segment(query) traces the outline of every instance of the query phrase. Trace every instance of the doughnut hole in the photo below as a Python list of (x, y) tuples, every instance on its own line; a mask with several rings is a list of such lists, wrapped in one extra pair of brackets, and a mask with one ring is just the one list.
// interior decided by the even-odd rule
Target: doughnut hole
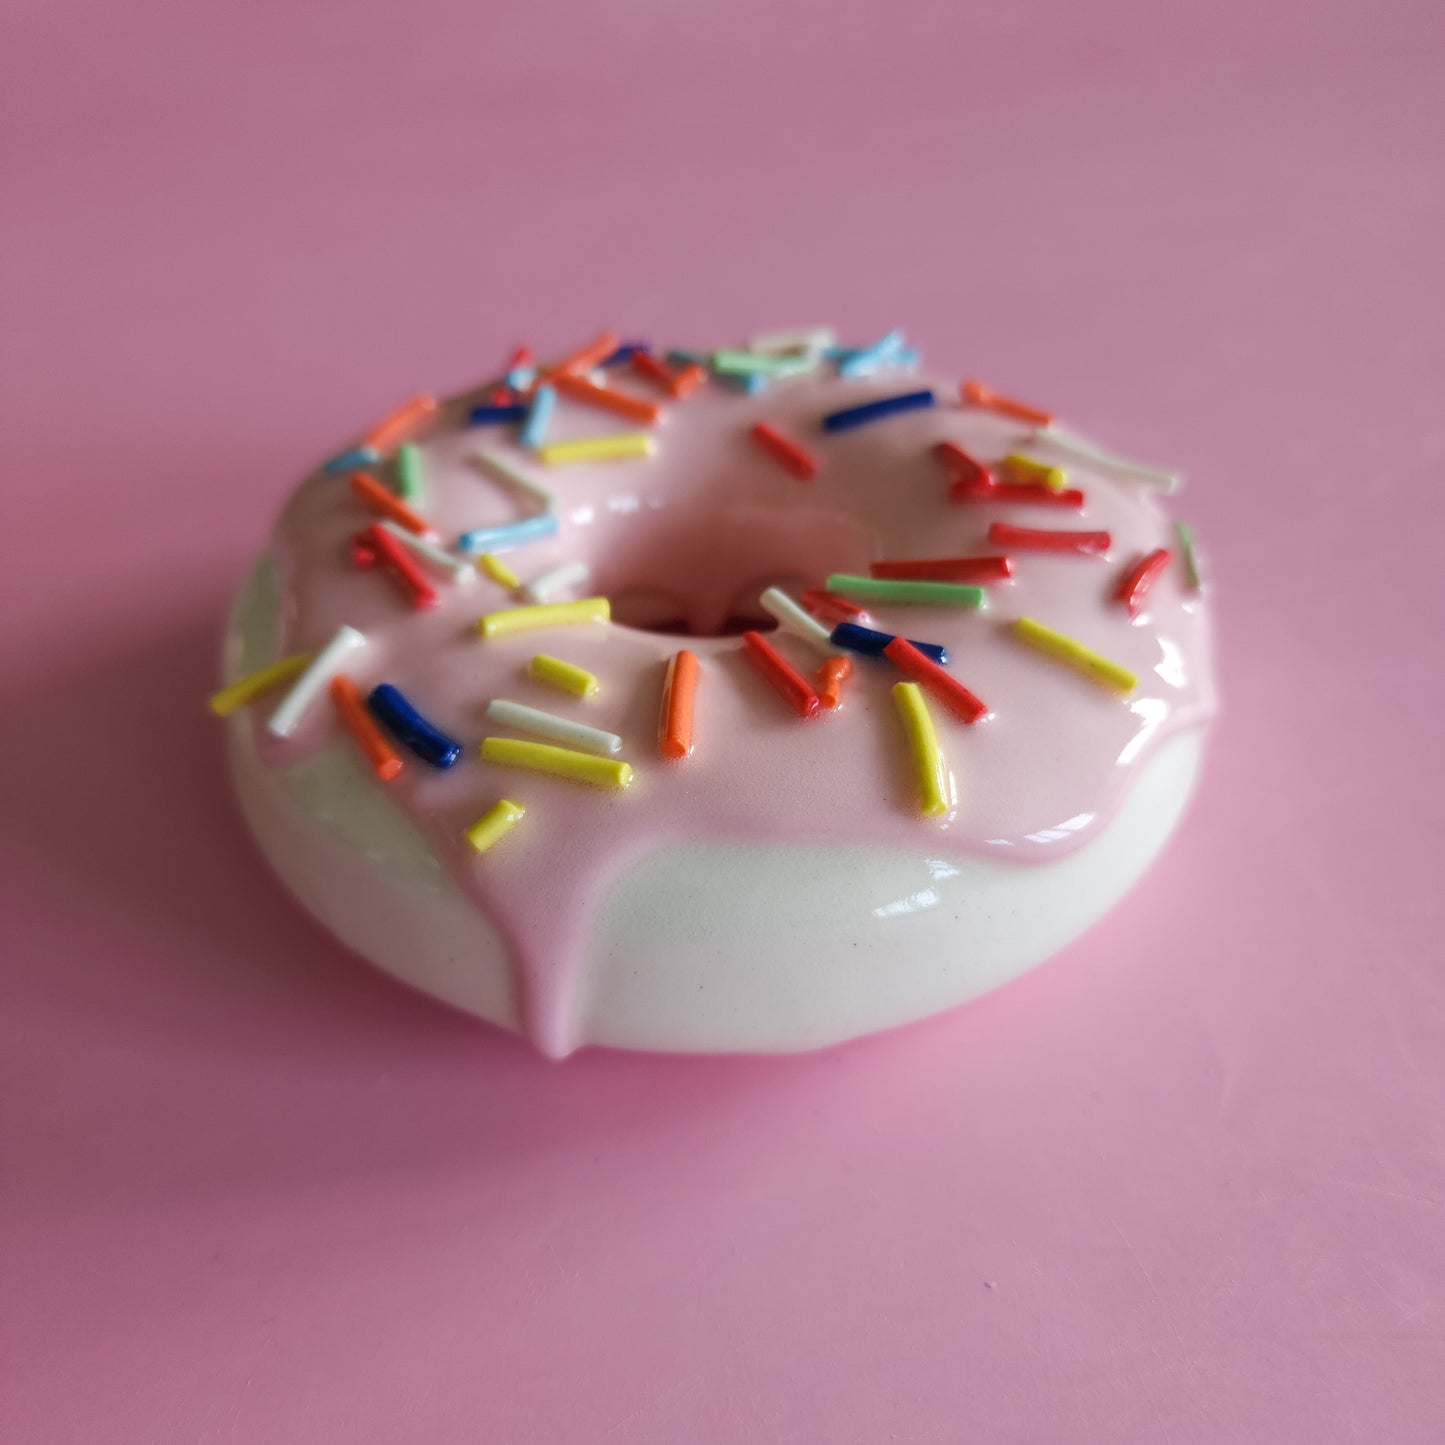
[(766, 630), (776, 625), (760, 606), (759, 597), (768, 587), (779, 586), (796, 596), (803, 587), (820, 585), (830, 572), (865, 572), (876, 550), (871, 531), (856, 518), (818, 507), (785, 512), (741, 505), (727, 510), (670, 511), (616, 530), (593, 565), (592, 589), (611, 599), (613, 622), (640, 630), (698, 637), (730, 636), (751, 628)]

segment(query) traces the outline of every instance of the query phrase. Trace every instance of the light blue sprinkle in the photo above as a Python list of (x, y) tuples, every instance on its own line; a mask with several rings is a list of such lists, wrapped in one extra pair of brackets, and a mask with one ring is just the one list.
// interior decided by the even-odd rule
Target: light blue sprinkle
[(342, 473), (377, 465), (381, 460), (381, 454), (375, 449), (363, 446), (346, 451), (335, 456), (324, 463), (322, 470), (329, 474)]
[(519, 392), (524, 391), (532, 385), (536, 378), (536, 368), (531, 366), (519, 366), (512, 369), (506, 374), (505, 383), (511, 389)]
[(845, 377), (854, 377), (867, 374), (885, 365), (897, 363), (900, 356), (906, 349), (906, 339), (902, 331), (897, 329), (888, 333), (869, 346), (852, 352), (837, 359), (838, 375)]
[(558, 529), (556, 517), (552, 512), (545, 512), (511, 523), (477, 529), (462, 534), (458, 540), (458, 546), (462, 551), (472, 554), (504, 551), (513, 547), (554, 535)]
[(556, 392), (554, 387), (546, 383), (536, 388), (531, 407), (521, 434), (521, 441), (523, 445), (534, 450), (540, 447), (545, 440), (550, 420), (556, 404)]

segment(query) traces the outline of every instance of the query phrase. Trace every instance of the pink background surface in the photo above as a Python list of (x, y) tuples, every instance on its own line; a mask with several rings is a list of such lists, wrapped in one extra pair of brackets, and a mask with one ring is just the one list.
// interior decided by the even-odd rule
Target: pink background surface
[[(5, 106), (3, 701), (5, 1247), (0, 1432), (16, 1442), (740, 1442), (1427, 1442), (1445, 1429), (1445, 1001), (1439, 948), (1442, 424), (1442, 15), (1437, 4), (1160, 5), (614, 4), (608, 6), (21, 4), (10, 7), (0, 101)], [(1136, 896), (1057, 962), (964, 1012), (823, 1055), (780, 1061), (672, 1060), (587, 1052), (560, 1068), (373, 975), (325, 939), (266, 876), (229, 803), (219, 734), (203, 715), (225, 603), (294, 477), (335, 441), (415, 388), (471, 384), (519, 338), (555, 349), (604, 322), (666, 340), (707, 342), (822, 319), (857, 337), (908, 324), (932, 363), (1049, 401), (1086, 434), (1192, 474), (1182, 504), (1213, 559), (1228, 711), (1188, 825)]]

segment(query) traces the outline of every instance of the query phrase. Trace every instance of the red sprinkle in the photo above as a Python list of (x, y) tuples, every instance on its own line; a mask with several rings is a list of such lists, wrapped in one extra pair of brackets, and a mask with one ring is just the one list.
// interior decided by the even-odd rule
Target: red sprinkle
[(632, 354), (630, 365), (638, 375), (661, 387), (675, 399), (682, 399), (692, 392), (705, 379), (706, 373), (702, 367), (693, 364), (675, 371), (649, 352), (639, 350)]
[(1168, 549), (1161, 548), (1147, 554), (1132, 566), (1121, 578), (1115, 593), (1115, 600), (1126, 605), (1132, 618), (1137, 615), (1146, 593), (1172, 559), (1172, 552)]
[(356, 683), (347, 674), (337, 674), (329, 684), (330, 695), (339, 718), (360, 746), (377, 775), (384, 781), (391, 781), (404, 770), (403, 761), (390, 745), (364, 704)]
[(375, 477), (363, 472), (352, 473), (349, 482), (354, 495), (373, 511), (396, 522), (407, 530), (422, 536), (429, 534), (427, 523), (409, 507), (381, 484)]
[(821, 708), (820, 698), (812, 686), (756, 631), (743, 632), (741, 639), (743, 650), (761, 674), (797, 713), (805, 718), (814, 716)]
[(1040, 409), (997, 393), (983, 383), (975, 380), (967, 380), (962, 384), (960, 396), (963, 403), (985, 409), (1037, 426), (1048, 426), (1054, 421), (1053, 415)]
[(862, 623), (868, 616), (866, 609), (851, 600), (840, 597), (821, 589), (809, 588), (802, 592), (802, 601), (805, 608), (820, 618), (833, 623), (846, 622)]
[(997, 484), (992, 472), (957, 443), (952, 441), (943, 441), (936, 444), (933, 450), (934, 454), (952, 473), (954, 487), (969, 483), (981, 487), (991, 487)]
[(817, 474), (818, 467), (816, 459), (800, 446), (781, 433), (769, 423), (760, 421), (753, 426), (750, 433), (760, 447), (797, 479), (808, 480)]
[(1034, 485), (997, 485), (981, 486), (960, 481), (950, 486), (950, 499), (957, 502), (986, 502), (1040, 506), (1070, 509), (1082, 508), (1085, 501), (1084, 493), (1077, 489), (1066, 489), (1056, 492)]
[(966, 724), (971, 724), (986, 716), (989, 711), (987, 705), (944, 669), (936, 664), (904, 637), (894, 637), (883, 649), (884, 654), (906, 675), (930, 691), (944, 707)]
[(1006, 555), (990, 556), (883, 561), (870, 564), (870, 575), (875, 578), (886, 579), (939, 581), (977, 585), (1007, 579), (1013, 575), (1012, 561)]
[(380, 561), (409, 598), (413, 606), (419, 609), (434, 606), (438, 600), (438, 594), (426, 576), (400, 542), (384, 529), (373, 524), (357, 536), (354, 546), (371, 552), (373, 560)]
[(1023, 528), (1000, 522), (993, 522), (989, 528), (988, 540), (997, 545), (1024, 550), (1091, 555), (1106, 553), (1111, 545), (1111, 535), (1106, 531), (1058, 531)]
[(529, 346), (520, 345), (513, 350), (507, 363), (506, 370), (509, 375), (514, 370), (532, 366), (536, 359), (533, 351)]

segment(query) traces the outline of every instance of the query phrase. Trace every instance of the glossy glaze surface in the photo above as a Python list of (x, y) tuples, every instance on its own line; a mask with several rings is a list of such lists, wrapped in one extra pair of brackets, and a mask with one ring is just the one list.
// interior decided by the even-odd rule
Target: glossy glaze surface
[[(352, 565), (349, 540), (368, 517), (342, 480), (318, 471), (288, 504), (272, 542), (280, 573), (281, 650), (313, 649), (345, 622), (369, 637), (355, 671), (362, 686), (393, 682), (438, 726), (468, 745), (458, 766), (441, 774), (413, 761), (389, 792), (513, 949), (524, 1028), (546, 1052), (567, 1052), (571, 997), (596, 908), (619, 869), (666, 845), (684, 840), (871, 843), (1040, 863), (1082, 844), (1114, 813), (1134, 764), (1166, 735), (1204, 721), (1214, 708), (1202, 598), (1171, 568), (1136, 619), (1112, 597), (1120, 575), (1142, 554), (1172, 541), (1171, 522), (1155, 489), (1074, 464), (1069, 481), (1086, 492), (1084, 510), (1047, 513), (1023, 502), (956, 503), (932, 446), (953, 439), (986, 461), (1018, 450), (1059, 461), (1024, 425), (954, 403), (956, 384), (934, 379), (941, 406), (826, 435), (820, 418), (836, 409), (918, 388), (909, 373), (843, 381), (825, 373), (779, 383), (755, 397), (714, 385), (665, 409), (654, 459), (549, 468), (509, 442), (505, 431), (465, 426), (473, 395), (456, 398), (421, 437), (426, 518), (443, 540), (529, 514), (536, 506), (478, 464), (478, 450), (494, 449), (555, 497), (558, 534), (506, 553), (522, 580), (578, 559), (592, 567), (586, 591), (611, 596), (619, 618), (686, 629), (702, 664), (693, 756), (673, 763), (657, 755), (657, 711), (667, 661), (684, 638), (614, 622), (479, 639), (478, 615), (513, 604), (491, 581), (441, 585), (439, 606), (414, 611), (380, 573)], [(875, 625), (946, 645), (954, 673), (992, 708), (987, 720), (966, 728), (934, 708), (957, 805), (941, 820), (919, 818), (908, 758), (888, 690), (898, 675), (884, 659), (857, 659), (840, 708), (803, 722), (788, 710), (742, 657), (736, 636), (709, 635), (760, 617), (756, 597), (766, 585), (814, 585), (831, 572), (865, 572), (872, 560), (997, 552), (985, 539), (991, 522), (1109, 531), (1114, 542), (1104, 558), (1014, 553), (1014, 578), (990, 586), (987, 610), (874, 606)], [(500, 696), (561, 712), (620, 735), (637, 776), (626, 791), (602, 790), (482, 763), (477, 754), (489, 700)], [(1124, 699), (1020, 645), (1009, 627), (1019, 615), (1034, 615), (1139, 674), (1139, 686)], [(603, 680), (600, 695), (586, 702), (563, 697), (526, 677), (528, 660), (543, 649), (585, 667)], [(815, 481), (797, 482), (756, 447), (747, 433), (761, 419), (803, 442), (822, 464)], [(527, 822), (482, 859), (466, 848), (463, 831), (504, 794), (527, 804)], [(266, 756), (281, 767), (330, 738), (334, 723), (320, 707), (291, 741), (266, 744)], [(558, 439), (625, 430), (594, 410), (563, 400), (550, 433)], [(795, 638), (772, 639), (797, 667), (815, 669), (819, 657)]]

